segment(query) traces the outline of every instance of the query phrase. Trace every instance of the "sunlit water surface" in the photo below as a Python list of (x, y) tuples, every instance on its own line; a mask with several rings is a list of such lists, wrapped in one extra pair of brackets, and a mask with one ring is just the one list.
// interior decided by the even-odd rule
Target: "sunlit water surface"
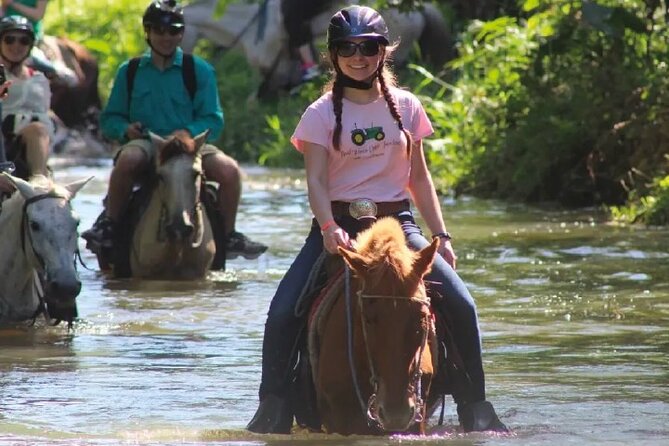
[[(64, 326), (0, 330), (0, 445), (65, 444), (71, 445), (160, 444), (260, 445), (265, 444), (341, 445), (450, 444), (464, 445), (599, 444), (669, 444), (669, 252), (669, 230), (608, 226), (595, 210), (560, 212), (468, 199), (444, 202), (444, 211), (459, 259), (459, 271), (476, 297), (481, 321), (488, 393), (503, 420), (514, 430), (512, 435), (461, 434), (453, 404), (446, 405), (446, 434), (424, 437), (347, 438), (297, 432), (290, 437), (252, 435), (243, 429), (256, 409), (264, 322), (271, 296), (307, 233), (311, 221), (302, 173), (248, 168), (238, 225), (240, 230), (270, 246), (269, 252), (256, 261), (231, 260), (226, 273), (213, 273), (204, 281), (182, 283), (108, 279), (99, 273), (93, 256), (81, 246), (84, 261), (93, 270), (79, 269), (84, 286), (79, 299), (80, 319), (70, 333)], [(81, 229), (89, 228), (100, 210), (110, 164), (56, 169), (60, 183), (94, 174), (96, 178), (77, 196), (74, 205), (82, 219)]]

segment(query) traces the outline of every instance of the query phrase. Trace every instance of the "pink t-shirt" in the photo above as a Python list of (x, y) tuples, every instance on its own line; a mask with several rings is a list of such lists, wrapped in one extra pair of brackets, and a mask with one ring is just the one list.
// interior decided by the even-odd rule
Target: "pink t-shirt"
[[(328, 156), (328, 183), (331, 201), (351, 201), (361, 198), (367, 198), (378, 202), (403, 200), (409, 197), (408, 187), (411, 164), (407, 156), (406, 139), (391, 114), (385, 99), (381, 97), (372, 103), (361, 105), (342, 99), (342, 129), (340, 139), (340, 150), (336, 151), (332, 144), (332, 137), (336, 123), (330, 91), (309, 106), (302, 116), (291, 139), (298, 151), (304, 151), (304, 142), (315, 143), (327, 148)], [(409, 131), (416, 142), (433, 133), (433, 128), (418, 98), (410, 92), (392, 87), (391, 92), (398, 107), (404, 127)]]

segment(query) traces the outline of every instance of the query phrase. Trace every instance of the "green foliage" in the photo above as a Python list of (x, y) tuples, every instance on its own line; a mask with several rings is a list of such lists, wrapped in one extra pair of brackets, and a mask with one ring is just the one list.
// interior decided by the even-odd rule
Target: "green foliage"
[(626, 223), (642, 223), (652, 225), (665, 225), (669, 224), (669, 175), (662, 178), (655, 179), (648, 195), (637, 198), (632, 193), (633, 197), (623, 206), (614, 206), (610, 208), (611, 214), (615, 221)]
[(148, 3), (131, 0), (51, 0), (48, 4), (45, 19), (45, 33), (53, 35), (65, 35), (89, 48), (97, 57), (100, 67), (100, 87), (102, 96), (106, 98), (111, 87), (116, 70), (122, 62), (130, 57), (140, 54), (145, 48), (144, 36), (141, 26), (141, 17)]
[(666, 80), (667, 28), (665, 23), (650, 23), (640, 18), (649, 15), (642, 1), (609, 2), (529, 0), (522, 6), (532, 14), (523, 19), (501, 18), (485, 23), (473, 22), (460, 39), (459, 58), (450, 64), (452, 85), (429, 102), (429, 112), (439, 132), (430, 160), (439, 178), (456, 190), (527, 201), (556, 200), (572, 205), (587, 205), (600, 202), (614, 204), (624, 202), (629, 190), (646, 188), (644, 179), (667, 173), (667, 164), (658, 148), (667, 139), (662, 131), (668, 125), (661, 112), (669, 99)]
[[(315, 85), (305, 85), (298, 95), (292, 96), (284, 95), (271, 101), (260, 101), (254, 96), (260, 82), (259, 75), (246, 64), (243, 55), (237, 52), (231, 51), (216, 56), (212, 54), (207, 58), (213, 61), (219, 76), (219, 92), (225, 116), (225, 127), (220, 145), (225, 151), (241, 161), (249, 161), (271, 166), (294, 167), (302, 165), (302, 157), (293, 147), (289, 139), (303, 111), (318, 93)], [(202, 48), (204, 54), (210, 50)]]
[[(555, 200), (572, 205), (613, 204), (612, 215), (622, 221), (665, 224), (669, 223), (669, 162), (666, 157), (669, 145), (669, 67), (669, 31), (660, 2), (637, 0), (518, 0), (520, 17), (501, 17), (488, 21), (458, 22), (457, 13), (466, 2), (438, 2), (457, 30), (464, 30), (457, 38), (459, 56), (437, 74), (415, 64), (399, 71), (400, 84), (408, 86), (421, 97), (437, 133), (426, 142), (428, 161), (439, 188), (524, 201)], [(296, 96), (283, 95), (272, 101), (260, 102), (252, 98), (261, 80), (236, 51), (219, 53), (204, 43), (196, 51), (215, 64), (219, 77), (219, 89), (227, 123), (219, 146), (238, 159), (273, 166), (302, 166), (301, 157), (288, 140), (306, 105), (318, 96), (320, 84), (308, 84)], [(146, 4), (128, 0), (52, 0), (47, 8), (46, 29), (49, 34), (66, 35), (83, 43), (97, 55), (101, 67), (100, 86), (104, 98), (108, 94), (117, 67), (126, 59), (142, 52), (146, 46), (140, 22)], [(381, 0), (373, 4), (390, 3), (410, 8), (419, 7), (423, 0)], [(214, 16), (222, 14), (230, 0), (219, 0)]]

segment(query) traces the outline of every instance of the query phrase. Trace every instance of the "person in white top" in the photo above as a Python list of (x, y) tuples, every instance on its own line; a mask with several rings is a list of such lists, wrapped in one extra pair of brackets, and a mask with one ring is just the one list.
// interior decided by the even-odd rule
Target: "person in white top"
[(47, 160), (49, 153), (50, 142), (54, 132), (54, 126), (49, 114), (51, 95), (49, 82), (44, 74), (29, 67), (25, 64), (35, 40), (35, 35), (32, 24), (23, 16), (7, 16), (0, 19), (0, 61), (5, 69), (7, 94), (2, 98), (2, 131), (8, 158), (18, 166), (15, 175), (23, 177), (37, 174), (48, 175)]
[(475, 303), (461, 278), (455, 273), (456, 256), (444, 223), (439, 201), (424, 155), (422, 139), (433, 133), (432, 126), (417, 96), (395, 87), (394, 77), (386, 62), (395, 45), (390, 45), (386, 23), (378, 12), (369, 7), (352, 6), (339, 11), (331, 18), (327, 37), (329, 57), (334, 69), (334, 75), (324, 94), (306, 109), (292, 137), (293, 144), (304, 156), (310, 206), (315, 217), (305, 244), (282, 280), (270, 305), (264, 334), (261, 384), (259, 392), (260, 405), (246, 429), (259, 433), (289, 433), (293, 422), (289, 391), (294, 376), (296, 357), (304, 320), (295, 314), (296, 303), (323, 249), (336, 255), (338, 246), (351, 248), (351, 241), (364, 226), (358, 218), (371, 215), (395, 217), (401, 224), (410, 247), (417, 250), (429, 245), (415, 221), (409, 205), (412, 200), (434, 237), (440, 240), (439, 253), (426, 279), (434, 307), (441, 315), (448, 315), (449, 328), (462, 360), (466, 385), (453, 395), (458, 408), (459, 419), (464, 431), (508, 431), (498, 418), (493, 407), (486, 399), (480, 337)]

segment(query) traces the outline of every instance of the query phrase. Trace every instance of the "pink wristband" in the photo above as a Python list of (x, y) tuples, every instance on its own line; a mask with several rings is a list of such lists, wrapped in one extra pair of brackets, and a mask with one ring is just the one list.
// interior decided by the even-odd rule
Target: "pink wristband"
[(331, 220), (322, 225), (321, 228), (320, 228), (322, 232), (324, 232), (331, 227), (337, 224), (336, 223), (334, 220)]

